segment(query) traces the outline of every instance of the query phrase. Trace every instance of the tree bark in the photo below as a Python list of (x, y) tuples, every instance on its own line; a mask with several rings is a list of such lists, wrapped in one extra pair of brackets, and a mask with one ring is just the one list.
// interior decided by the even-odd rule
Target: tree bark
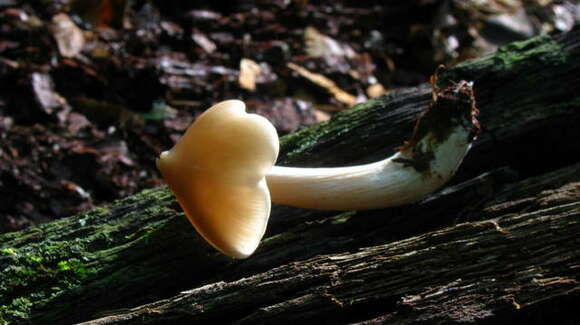
[[(558, 300), (563, 301), (579, 297), (580, 289), (577, 279), (580, 256), (578, 233), (580, 229), (580, 204), (577, 200), (580, 190), (580, 183), (575, 182), (551, 191), (547, 191), (519, 203), (518, 210), (527, 212), (513, 213), (512, 203), (487, 206), (481, 212), (495, 217), (482, 221), (462, 223), (392, 243), (365, 248), (353, 253), (341, 253), (317, 256), (304, 261), (292, 262), (260, 274), (230, 282), (217, 282), (182, 293), (169, 299), (159, 301), (111, 316), (84, 323), (90, 325), (121, 324), (168, 324), (178, 322), (203, 323), (233, 322), (242, 324), (267, 323), (350, 323), (355, 322), (400, 324), (435, 323), (462, 323), (493, 319), (495, 323), (525, 322), (519, 311)], [(561, 173), (573, 172), (576, 182), (580, 174), (580, 165), (576, 165)], [(534, 184), (559, 175), (561, 171), (533, 179)], [(539, 324), (550, 323), (550, 319), (544, 317), (533, 322)]]
[[(454, 323), (483, 320), (492, 323), (532, 322), (559, 315), (571, 323), (578, 317), (570, 306), (579, 301), (579, 262), (578, 219), (579, 177), (580, 121), (580, 31), (515, 43), (489, 55), (448, 69), (438, 80), (442, 85), (463, 80), (473, 81), (484, 130), (450, 186), (418, 203), (404, 207), (371, 211), (321, 212), (274, 205), (269, 228), (260, 249), (248, 260), (231, 260), (214, 251), (194, 232), (166, 187), (149, 190), (87, 213), (0, 237), (0, 322), (66, 324), (103, 317), (93, 323), (188, 323), (193, 320), (249, 323), (312, 320), (332, 322)], [(430, 103), (431, 86), (425, 85), (395, 92), (384, 97), (358, 105), (323, 124), (298, 131), (282, 139), (281, 164), (297, 166), (331, 166), (367, 162), (383, 158), (410, 136), (416, 115)]]

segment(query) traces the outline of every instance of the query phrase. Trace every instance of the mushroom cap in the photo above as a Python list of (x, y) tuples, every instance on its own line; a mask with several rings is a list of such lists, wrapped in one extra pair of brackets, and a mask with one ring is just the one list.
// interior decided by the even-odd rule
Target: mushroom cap
[(245, 112), (245, 104), (238, 100), (228, 100), (216, 104), (199, 116), (182, 137), (170, 151), (163, 152), (157, 160), (157, 166), (191, 223), (202, 237), (213, 246), (225, 254), (235, 258), (246, 258), (254, 252), (264, 234), (271, 209), (270, 195), (266, 184), (265, 175), (272, 167), (276, 160), (279, 150), (279, 143), (276, 131), (272, 124), (263, 117)]

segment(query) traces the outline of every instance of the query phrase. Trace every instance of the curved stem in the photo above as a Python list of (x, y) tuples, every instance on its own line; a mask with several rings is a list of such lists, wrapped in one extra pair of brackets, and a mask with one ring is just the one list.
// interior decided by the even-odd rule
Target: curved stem
[[(464, 127), (457, 126), (446, 140), (433, 147), (433, 137), (428, 135), (414, 146), (413, 150), (404, 149), (387, 159), (373, 163), (349, 167), (325, 168), (302, 168), (274, 166), (266, 175), (266, 179), (272, 200), (277, 203), (311, 209), (334, 210), (358, 210), (382, 208), (406, 204), (419, 200), (444, 185), (453, 175), (468, 151), (471, 143), (468, 132)], [(427, 160), (427, 167), (422, 160)]]

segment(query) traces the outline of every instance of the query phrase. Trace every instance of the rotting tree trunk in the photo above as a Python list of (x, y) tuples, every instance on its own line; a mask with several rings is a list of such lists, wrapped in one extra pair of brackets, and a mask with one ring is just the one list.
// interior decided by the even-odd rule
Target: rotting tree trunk
[[(477, 222), (463, 223), (388, 244), (365, 248), (355, 253), (341, 253), (319, 256), (303, 261), (293, 262), (263, 273), (232, 282), (218, 282), (182, 293), (170, 299), (160, 301), (86, 323), (90, 325), (119, 324), (171, 324), (175, 322), (208, 323), (235, 322), (251, 324), (258, 323), (328, 323), (332, 324), (363, 321), (394, 324), (429, 323), (462, 323), (494, 318), (495, 323), (529, 323), (516, 311), (555, 300), (578, 299), (580, 288), (577, 280), (580, 257), (580, 202), (576, 201), (580, 193), (580, 183), (574, 183), (531, 198), (525, 204), (527, 211), (515, 215), (509, 205), (492, 205), (481, 212), (496, 214), (495, 218)], [(537, 324), (559, 323), (550, 318), (534, 319)], [(580, 165), (573, 166), (576, 180), (580, 180)]]
[[(328, 320), (334, 323), (363, 321), (399, 323), (485, 321), (496, 323), (530, 322), (558, 315), (571, 322), (577, 317), (573, 305), (579, 301), (579, 256), (578, 223), (580, 168), (573, 164), (580, 161), (580, 30), (551, 38), (543, 37), (510, 45), (489, 56), (462, 64), (443, 73), (440, 82), (474, 80), (481, 121), (486, 130), (472, 149), (451, 186), (421, 202), (406, 207), (362, 212), (319, 212), (274, 205), (268, 231), (259, 250), (248, 260), (231, 260), (214, 251), (197, 236), (165, 187), (147, 191), (91, 212), (0, 237), (0, 320), (49, 324), (67, 324), (115, 314), (101, 322), (139, 321), (188, 323), (192, 320), (206, 321), (289, 322), (298, 319)], [(425, 85), (366, 102), (336, 116), (332, 121), (294, 133), (282, 139), (282, 165), (329, 166), (373, 161), (387, 156), (410, 135), (414, 119), (430, 100), (430, 87)], [(168, 299), (136, 310), (122, 310), (161, 299)], [(179, 299), (171, 298), (188, 289)]]

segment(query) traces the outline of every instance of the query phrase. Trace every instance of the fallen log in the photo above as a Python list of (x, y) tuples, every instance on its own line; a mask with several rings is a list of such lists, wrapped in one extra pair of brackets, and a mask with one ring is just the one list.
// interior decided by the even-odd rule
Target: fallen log
[[(519, 213), (514, 213), (510, 202), (488, 206), (480, 212), (487, 213), (486, 220), (459, 224), (384, 245), (369, 247), (356, 252), (321, 255), (305, 260), (293, 262), (247, 278), (229, 282), (221, 281), (183, 292), (176, 296), (86, 323), (90, 325), (119, 324), (156, 324), (181, 322), (202, 323), (227, 323), (232, 322), (244, 324), (265, 323), (387, 323), (391, 324), (442, 323), (466, 323), (492, 319), (497, 323), (525, 323), (530, 307), (540, 308), (557, 300), (568, 304), (570, 308), (580, 294), (577, 269), (580, 265), (580, 246), (577, 238), (580, 227), (580, 181), (580, 164), (571, 168), (575, 173), (574, 182), (526, 199), (518, 208)], [(569, 172), (568, 169), (529, 180), (534, 183)], [(547, 309), (541, 313), (545, 315), (534, 322), (539, 324), (555, 320), (545, 316), (554, 313)]]

